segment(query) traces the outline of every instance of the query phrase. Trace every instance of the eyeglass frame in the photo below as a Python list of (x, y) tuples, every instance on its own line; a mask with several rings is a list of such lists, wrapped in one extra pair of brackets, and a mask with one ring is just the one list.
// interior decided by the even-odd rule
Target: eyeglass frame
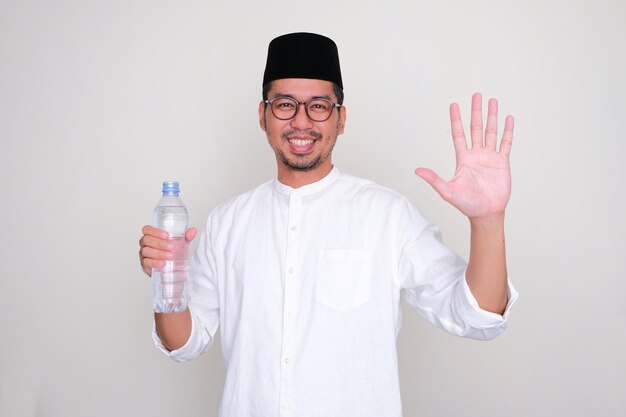
[[(310, 120), (317, 122), (324, 122), (328, 120), (332, 115), (334, 108), (340, 109), (343, 105), (332, 101), (324, 97), (313, 97), (308, 100), (304, 102), (299, 101), (291, 96), (286, 96), (278, 96), (271, 99), (262, 100), (266, 105), (269, 104), (273, 116), (280, 120), (284, 121), (293, 119), (297, 116), (300, 105), (304, 105), (305, 113)], [(332, 108), (330, 112), (328, 113), (328, 117), (323, 120), (316, 120), (312, 118), (309, 114), (308, 109), (308, 104), (315, 100), (321, 100), (331, 104)], [(290, 117), (285, 119), (277, 116), (274, 112), (273, 108), (272, 103), (279, 99), (287, 99), (291, 100), (296, 103), (296, 108), (294, 114)]]

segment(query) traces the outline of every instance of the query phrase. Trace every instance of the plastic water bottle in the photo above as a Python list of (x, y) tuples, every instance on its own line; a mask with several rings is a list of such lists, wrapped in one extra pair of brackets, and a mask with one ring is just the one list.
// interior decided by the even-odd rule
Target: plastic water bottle
[(166, 231), (170, 234), (168, 238), (174, 249), (174, 258), (166, 260), (164, 267), (152, 269), (152, 288), (153, 310), (158, 313), (182, 312), (187, 308), (188, 298), (188, 291), (186, 283), (188, 259), (188, 243), (184, 237), (188, 226), (188, 212), (183, 202), (179, 197), (180, 190), (178, 181), (165, 181), (162, 189), (163, 195), (153, 211), (153, 226)]

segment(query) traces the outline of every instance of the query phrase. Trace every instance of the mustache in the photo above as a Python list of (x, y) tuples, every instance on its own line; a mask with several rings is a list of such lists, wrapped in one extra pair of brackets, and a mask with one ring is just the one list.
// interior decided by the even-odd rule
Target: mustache
[(301, 130), (299, 129), (291, 129), (293, 130), (289, 130), (282, 133), (282, 138), (286, 140), (288, 140), (291, 136), (296, 135), (301, 136), (305, 136), (315, 140), (319, 140), (324, 136), (319, 132), (317, 132), (310, 129)]

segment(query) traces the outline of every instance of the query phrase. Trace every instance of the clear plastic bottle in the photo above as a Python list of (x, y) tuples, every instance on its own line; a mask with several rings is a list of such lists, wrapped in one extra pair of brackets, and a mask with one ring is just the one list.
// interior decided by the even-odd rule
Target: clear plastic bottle
[(179, 197), (180, 190), (178, 181), (165, 181), (163, 185), (163, 195), (154, 210), (153, 217), (153, 226), (166, 231), (170, 234), (168, 239), (174, 248), (174, 257), (165, 261), (165, 265), (160, 268), (152, 268), (152, 288), (153, 310), (158, 313), (182, 312), (187, 308), (188, 298), (188, 291), (186, 283), (188, 260), (188, 243), (184, 237), (188, 226), (188, 212), (183, 202)]

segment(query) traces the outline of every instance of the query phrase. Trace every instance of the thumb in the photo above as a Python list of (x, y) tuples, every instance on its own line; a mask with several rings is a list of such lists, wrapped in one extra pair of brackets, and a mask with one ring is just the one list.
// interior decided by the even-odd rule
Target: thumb
[(191, 242), (195, 237), (197, 233), (197, 230), (193, 227), (192, 227), (188, 229), (185, 234), (185, 239), (189, 242)]
[(450, 194), (449, 188), (449, 184), (443, 180), (433, 171), (429, 169), (420, 167), (415, 170), (415, 174), (424, 180), (432, 186), (439, 195), (447, 201)]

